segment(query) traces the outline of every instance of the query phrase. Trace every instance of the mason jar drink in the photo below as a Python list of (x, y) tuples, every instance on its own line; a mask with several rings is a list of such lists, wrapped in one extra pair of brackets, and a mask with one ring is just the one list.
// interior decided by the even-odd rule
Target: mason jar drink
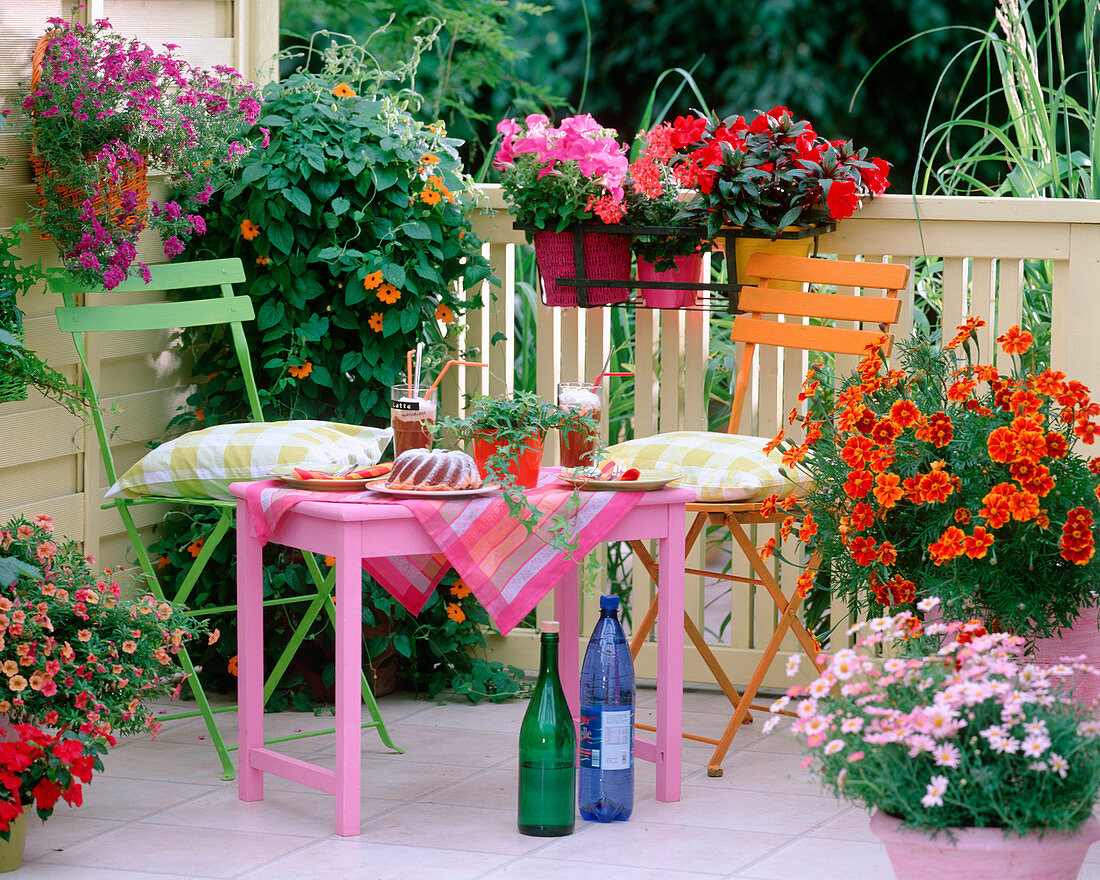
[(410, 449), (431, 447), (430, 427), (436, 420), (436, 401), (430, 397), (413, 395), (406, 383), (391, 386), (391, 424), (393, 431), (394, 457)]
[[(562, 382), (557, 385), (557, 404), (561, 409), (575, 411), (592, 417), (598, 426), (603, 408), (602, 385), (582, 382)], [(560, 463), (563, 468), (574, 468), (595, 464), (595, 453), (598, 446), (598, 436), (597, 429), (590, 431), (560, 431)]]

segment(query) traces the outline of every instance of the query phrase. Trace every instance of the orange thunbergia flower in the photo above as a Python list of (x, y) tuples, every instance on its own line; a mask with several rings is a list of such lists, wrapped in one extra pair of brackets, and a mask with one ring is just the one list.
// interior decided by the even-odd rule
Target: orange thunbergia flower
[(420, 157), (417, 163), (423, 166), (428, 166), (438, 164), (440, 160), (435, 154), (427, 153)]
[(446, 606), (446, 612), (449, 618), (457, 623), (461, 623), (467, 617), (459, 605), (455, 603), (448, 603)]
[(437, 305), (435, 312), (435, 318), (445, 324), (450, 324), (454, 322), (455, 318), (453, 310), (447, 305), (443, 303)]
[(238, 655), (234, 655), (227, 661), (227, 669), (228, 673), (234, 676), (238, 676)]
[(332, 94), (336, 97), (342, 99), (356, 97), (357, 93), (345, 82), (342, 82), (332, 89)]
[(157, 565), (157, 569), (162, 569), (168, 565), (169, 561), (169, 557), (166, 555), (162, 555), (158, 558)]
[(462, 599), (471, 594), (470, 588), (462, 581), (458, 580), (450, 587), (450, 593), (458, 599)]
[(324, 557), (324, 564), (328, 567), (333, 567), (335, 564), (335, 557), (329, 556)]
[(298, 379), (305, 378), (309, 376), (313, 369), (312, 362), (306, 361), (305, 363), (299, 366), (295, 365), (288, 367), (288, 371), (291, 376)]
[(197, 557), (200, 553), (204, 545), (205, 541), (205, 537), (202, 537), (188, 545), (187, 550), (193, 557)]
[(204, 408), (200, 406), (195, 412), (195, 419), (198, 421), (204, 421), (205, 415)]
[(383, 284), (378, 288), (377, 295), (378, 299), (385, 304), (392, 304), (401, 299), (401, 291), (393, 285), (387, 282)]
[(879, 473), (875, 478), (875, 484), (874, 495), (879, 504), (884, 508), (892, 507), (904, 497), (900, 476), (894, 473), (884, 474)]
[(1027, 352), (1034, 340), (1032, 334), (1026, 331), (1021, 331), (1020, 327), (1017, 325), (1010, 328), (996, 339), (1005, 353), (1011, 355), (1021, 355)]
[(972, 559), (982, 558), (986, 556), (988, 549), (994, 542), (994, 536), (983, 527), (980, 526), (975, 528), (973, 535), (964, 537), (963, 549), (966, 556)]
[(244, 219), (240, 225), (240, 232), (243, 238), (250, 241), (255, 239), (260, 233), (260, 228), (249, 219)]
[(366, 275), (363, 281), (363, 287), (367, 290), (373, 290), (377, 288), (383, 283), (384, 279), (383, 275), (381, 271), (374, 271)]
[(264, 266), (268, 265), (270, 261), (268, 256), (264, 255), (256, 256), (256, 264), (259, 265)]
[(373, 332), (380, 333), (383, 329), (383, 318), (381, 313), (373, 313), (368, 321), (368, 325)]

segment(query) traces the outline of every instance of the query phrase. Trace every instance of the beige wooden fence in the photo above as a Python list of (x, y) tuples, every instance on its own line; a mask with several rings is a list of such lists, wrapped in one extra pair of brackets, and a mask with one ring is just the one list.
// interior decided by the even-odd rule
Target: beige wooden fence
[[(1023, 294), (1023, 259), (1053, 260), (1052, 359), (1055, 367), (1095, 388), (1100, 388), (1100, 299), (1095, 292), (1100, 266), (1100, 202), (888, 196), (876, 200), (820, 241), (820, 253), (870, 260), (911, 261), (921, 256), (942, 258), (943, 320), (951, 330), (968, 314), (984, 316), (988, 323), (979, 336), (982, 353), (992, 352), (995, 337), (1020, 319)], [(537, 337), (488, 346), (493, 333), (512, 328), (514, 304), (514, 255), (523, 234), (513, 229), (498, 188), (485, 187), (486, 203), (474, 226), (488, 243), (491, 260), (505, 287), (468, 331), (468, 344), (489, 348), (492, 367), (488, 391), (498, 394), (511, 386), (513, 347), (534, 345), (537, 351), (537, 390), (544, 399), (553, 399), (556, 381), (596, 376), (609, 346), (609, 309), (537, 308)], [(632, 358), (635, 372), (634, 427), (636, 437), (678, 429), (706, 429), (706, 404), (701, 391), (708, 358), (712, 312), (637, 309)], [(697, 621), (705, 621), (716, 652), (734, 682), (747, 680), (758, 648), (767, 642), (775, 622), (774, 605), (756, 601), (752, 589), (739, 585), (704, 584), (689, 578), (687, 606)], [(805, 357), (760, 359), (752, 399), (753, 423), (741, 428), (771, 437), (781, 425), (780, 398), (793, 401), (805, 370)], [(517, 630), (506, 639), (490, 638), (493, 657), (531, 669), (536, 663), (537, 644), (533, 632)], [(644, 610), (652, 594), (652, 585), (644, 573), (633, 584), (633, 607)], [(690, 649), (686, 658), (686, 678), (691, 681), (709, 681), (708, 672)], [(655, 677), (655, 652), (644, 650), (637, 667), (641, 677)], [(901, 333), (909, 332), (914, 319), (912, 290), (904, 299)], [(597, 605), (591, 595), (585, 600), (583, 630), (591, 626)], [(781, 661), (765, 686), (785, 687)], [(539, 613), (551, 614), (548, 604)]]
[[(0, 523), (17, 514), (52, 513), (59, 532), (81, 541), (107, 565), (133, 559), (115, 511), (101, 511), (103, 476), (94, 435), (83, 422), (31, 390), (28, 401), (0, 404)], [(108, 18), (116, 30), (139, 38), (154, 46), (167, 42), (179, 44), (181, 56), (198, 65), (228, 64), (261, 82), (270, 78), (277, 46), (278, 0), (88, 0), (84, 20)], [(89, 358), (107, 403), (117, 408), (111, 419), (118, 462), (125, 468), (146, 450), (146, 442), (159, 437), (185, 394), (179, 376), (180, 356), (168, 333), (101, 335), (89, 344)], [(50, 17), (68, 17), (71, 0), (22, 0), (0, 3), (0, 100), (8, 107), (20, 83), (29, 79), (32, 52)], [(0, 172), (0, 227), (10, 228), (16, 218), (29, 217), (28, 204), (34, 197), (26, 145), (14, 131), (22, 122), (16, 113), (0, 136), (0, 154), (11, 160)], [(26, 312), (26, 343), (71, 379), (77, 379), (77, 360), (70, 338), (59, 333), (52, 313), (60, 298), (43, 292), (26, 296), (19, 306)], [(56, 265), (54, 245), (33, 234), (25, 238), (21, 257)], [(151, 263), (164, 260), (158, 241), (147, 235), (139, 247), (139, 258)], [(140, 525), (147, 529), (165, 514), (163, 507), (139, 508)], [(130, 301), (159, 296), (151, 292), (133, 296)]]

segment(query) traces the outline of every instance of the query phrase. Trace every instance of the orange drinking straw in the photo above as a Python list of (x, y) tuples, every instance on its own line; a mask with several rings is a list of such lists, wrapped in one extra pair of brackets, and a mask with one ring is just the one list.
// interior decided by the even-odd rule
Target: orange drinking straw
[(628, 372), (601, 372), (592, 385), (594, 386), (599, 385), (602, 381), (604, 377), (633, 377), (635, 374)]
[(425, 395), (426, 398), (430, 396), (433, 391), (437, 387), (448, 370), (453, 365), (459, 365), (481, 367), (488, 367), (488, 364), (483, 362), (472, 362), (461, 360), (451, 360), (446, 363), (433, 383), (428, 389)]
[(413, 396), (413, 364), (414, 350), (408, 350), (406, 358), (407, 368), (406, 373), (408, 394), (411, 399)]

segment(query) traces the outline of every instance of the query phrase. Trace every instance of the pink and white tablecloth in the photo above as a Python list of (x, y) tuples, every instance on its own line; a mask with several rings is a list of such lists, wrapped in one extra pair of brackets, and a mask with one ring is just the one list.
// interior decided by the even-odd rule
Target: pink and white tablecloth
[[(557, 479), (558, 468), (543, 468), (536, 487), (526, 493), (541, 515), (532, 534), (513, 516), (499, 495), (443, 500), (394, 498), (369, 491), (321, 492), (289, 488), (276, 480), (249, 484), (245, 496), (257, 538), (262, 544), (270, 540), (282, 516), (294, 505), (304, 500), (370, 504), (400, 504), (410, 511), (441, 550), (437, 555), (364, 559), (364, 567), (414, 616), (423, 608), (451, 564), (503, 634), (511, 630), (639, 502), (643, 492), (582, 492), (576, 510), (568, 510), (575, 492)], [(561, 516), (567, 516), (571, 529), (566, 533), (577, 546), (571, 555), (556, 549), (546, 541), (548, 523)]]

